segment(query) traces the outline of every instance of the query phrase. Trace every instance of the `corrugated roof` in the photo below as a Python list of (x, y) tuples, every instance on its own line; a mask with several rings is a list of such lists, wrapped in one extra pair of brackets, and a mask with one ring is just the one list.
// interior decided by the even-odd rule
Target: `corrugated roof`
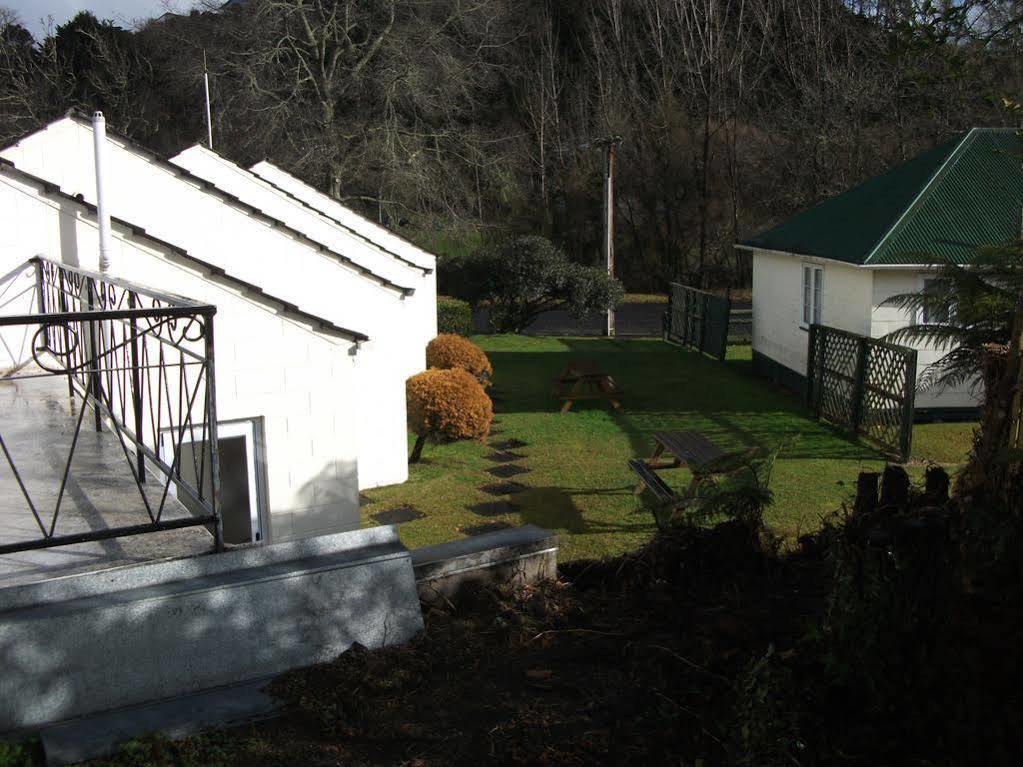
[(842, 194), (798, 214), (779, 225), (742, 242), (742, 246), (827, 258), (859, 265), (927, 264), (947, 260), (968, 264), (979, 246), (1005, 243), (1019, 237), (1023, 207), (1023, 144), (1016, 129), (984, 129), (974, 128)]

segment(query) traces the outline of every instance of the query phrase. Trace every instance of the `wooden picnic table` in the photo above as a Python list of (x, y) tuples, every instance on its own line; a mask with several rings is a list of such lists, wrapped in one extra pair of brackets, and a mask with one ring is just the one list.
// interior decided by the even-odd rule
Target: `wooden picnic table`
[(564, 402), (560, 413), (567, 413), (575, 401), (601, 399), (609, 402), (616, 411), (622, 408), (620, 400), (623, 392), (613, 379), (594, 360), (584, 359), (576, 359), (569, 362), (555, 384), (555, 396)]
[[(650, 459), (643, 461), (636, 459), (628, 463), (641, 480), (635, 489), (635, 495), (641, 494), (644, 488), (648, 488), (665, 502), (677, 498), (674, 493), (655, 472), (660, 469), (689, 468), (694, 475), (686, 494), (681, 498), (688, 498), (695, 490), (698, 483), (707, 473), (701, 471), (701, 467), (725, 455), (725, 451), (714, 444), (701, 433), (696, 431), (663, 431), (654, 433), (655, 449)], [(657, 461), (666, 452), (671, 456), (671, 460)]]

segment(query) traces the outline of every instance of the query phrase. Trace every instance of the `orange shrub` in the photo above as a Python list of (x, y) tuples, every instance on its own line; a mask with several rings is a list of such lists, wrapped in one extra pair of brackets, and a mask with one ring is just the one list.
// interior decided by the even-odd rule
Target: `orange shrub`
[(418, 462), (427, 438), (447, 441), (485, 438), (489, 432), (493, 412), (492, 403), (479, 382), (469, 373), (460, 369), (431, 369), (407, 379), (406, 387), (408, 428), (418, 437), (410, 459), (413, 463)]
[(427, 368), (450, 369), (461, 369), (470, 373), (485, 387), (489, 387), (493, 372), (491, 364), (485, 353), (477, 346), (462, 336), (454, 334), (440, 334), (428, 343), (426, 354)]

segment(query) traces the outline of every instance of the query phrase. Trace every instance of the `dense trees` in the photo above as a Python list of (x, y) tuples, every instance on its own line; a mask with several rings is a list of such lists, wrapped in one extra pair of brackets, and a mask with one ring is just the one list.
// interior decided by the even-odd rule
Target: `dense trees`
[(204, 137), (201, 82), (203, 51), (212, 75), (217, 150), (243, 163), (268, 157), (386, 223), (413, 231), (539, 233), (552, 238), (580, 263), (598, 263), (603, 137), (621, 135), (617, 198), (618, 269), (631, 288), (659, 287), (669, 278), (733, 285), (747, 279), (744, 261), (731, 246), (736, 239), (872, 174), (962, 127), (1018, 121), (1023, 78), (1023, 0), (247, 0), (154, 20), (132, 33), (84, 13), (37, 42), (9, 15), (0, 17), (0, 140), (16, 135), (72, 108), (103, 108), (113, 126), (160, 151), (172, 151)]

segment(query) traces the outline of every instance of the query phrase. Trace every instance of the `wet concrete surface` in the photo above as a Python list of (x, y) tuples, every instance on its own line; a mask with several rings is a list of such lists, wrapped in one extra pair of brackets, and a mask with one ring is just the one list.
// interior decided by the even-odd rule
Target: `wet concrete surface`
[[(0, 379), (0, 434), (47, 532), (53, 524), (53, 534), (58, 536), (151, 522), (118, 437), (108, 428), (97, 434), (91, 409), (85, 413), (69, 471), (65, 493), (54, 525), (54, 513), (79, 414), (77, 403), (73, 409), (64, 377)], [(0, 555), (0, 587), (126, 564), (206, 553), (212, 550), (212, 536), (201, 526)], [(16, 479), (8, 458), (0, 451), (0, 545), (40, 539), (44, 535)], [(166, 477), (151, 472), (143, 489), (154, 511), (159, 507)], [(161, 519), (165, 521), (189, 516), (189, 512), (169, 494)], [(21, 371), (18, 376), (39, 375), (42, 371), (31, 369)], [(129, 455), (135, 456), (129, 443)]]

